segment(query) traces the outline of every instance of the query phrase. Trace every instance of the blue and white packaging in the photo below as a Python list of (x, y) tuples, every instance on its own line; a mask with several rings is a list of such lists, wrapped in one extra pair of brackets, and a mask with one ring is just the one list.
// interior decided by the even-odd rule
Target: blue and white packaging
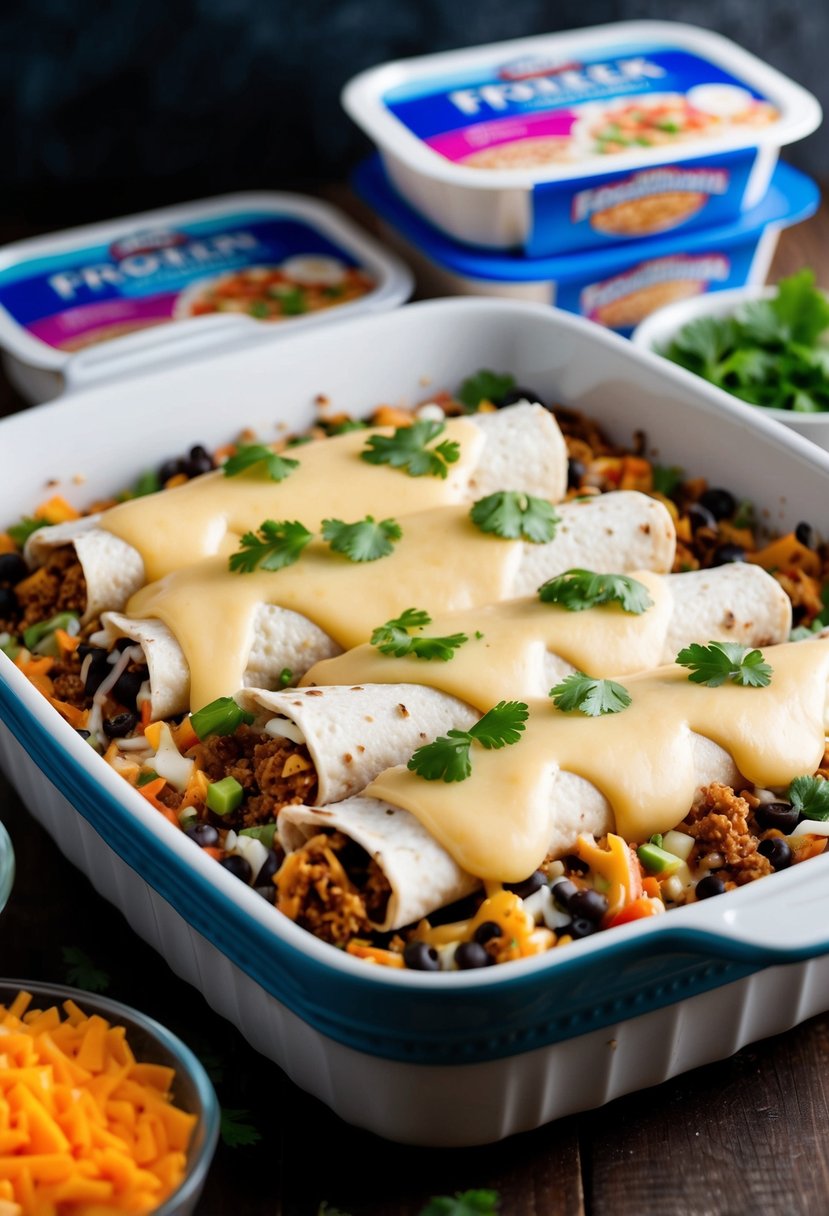
[(385, 176), (381, 159), (376, 156), (359, 167), (353, 181), (359, 196), (381, 217), (385, 237), (415, 270), (422, 294), (503, 296), (547, 303), (588, 318), (626, 335), (652, 311), (674, 301), (710, 292), (763, 283), (781, 230), (813, 215), (820, 201), (819, 188), (810, 178), (788, 165), (778, 164), (765, 198), (758, 205), (734, 219), (710, 228), (648, 238), (637, 243), (561, 255), (531, 258), (520, 253), (473, 249), (454, 241), (429, 223), (402, 199)]
[(497, 249), (516, 247), (534, 257), (641, 241), (666, 232), (686, 232), (727, 222), (758, 203), (766, 192), (781, 146), (807, 135), (819, 125), (822, 111), (811, 94), (727, 39), (695, 27), (671, 22), (623, 22), (596, 28), (549, 35), (384, 64), (359, 75), (344, 89), (343, 106), (379, 146), (388, 176), (402, 196), (436, 226), (458, 241)]

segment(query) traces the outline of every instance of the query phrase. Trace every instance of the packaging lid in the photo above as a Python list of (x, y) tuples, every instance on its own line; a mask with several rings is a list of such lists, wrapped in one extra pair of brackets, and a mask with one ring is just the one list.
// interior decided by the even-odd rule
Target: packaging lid
[(674, 22), (644, 21), (618, 23), (391, 62), (359, 74), (345, 87), (342, 100), (347, 111), (379, 145), (418, 172), (448, 183), (484, 189), (519, 187), (653, 165), (766, 144), (779, 147), (811, 133), (821, 122), (820, 104), (809, 92), (726, 38), (694, 26)]
[(355, 313), (391, 308), (405, 301), (412, 289), (411, 274), (402, 263), (327, 203), (293, 194), (251, 192), (162, 209), (10, 244), (0, 249), (0, 345), (24, 370), (57, 373), (72, 387), (157, 364), (196, 356), (199, 352), (258, 341)]
[(381, 159), (377, 154), (359, 166), (352, 179), (356, 191), (370, 207), (428, 257), (445, 268), (465, 277), (503, 282), (564, 281), (604, 276), (630, 268), (631, 264), (653, 258), (708, 249), (759, 238), (766, 228), (791, 226), (815, 213), (821, 199), (818, 185), (806, 175), (785, 163), (777, 164), (769, 190), (761, 203), (732, 221), (717, 226), (638, 240), (635, 247), (625, 245), (533, 258), (515, 252), (473, 248), (457, 243), (425, 220), (397, 194), (384, 173)]

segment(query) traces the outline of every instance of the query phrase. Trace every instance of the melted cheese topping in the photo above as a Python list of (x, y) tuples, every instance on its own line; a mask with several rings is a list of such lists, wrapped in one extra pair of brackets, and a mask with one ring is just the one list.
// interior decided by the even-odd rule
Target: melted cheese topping
[(447, 479), (431, 476), (413, 477), (388, 465), (373, 465), (359, 458), (369, 434), (393, 434), (392, 428), (374, 428), (370, 431), (355, 431), (291, 449), (286, 454), (300, 463), (281, 483), (268, 479), (261, 465), (229, 478), (219, 471), (200, 476), (178, 487), (123, 503), (103, 513), (99, 526), (133, 546), (143, 557), (148, 580), (152, 582), (175, 570), (216, 554), (229, 555), (237, 549), (241, 534), (258, 529), (265, 519), (299, 519), (309, 530), (318, 531), (324, 518), (334, 517), (353, 523), (367, 514), (399, 516), (461, 501), (486, 443), (485, 432), (467, 419), (449, 419), (439, 440), (458, 441), (461, 457), (449, 467)]
[(390, 555), (372, 563), (353, 563), (318, 540), (306, 547), (297, 563), (278, 571), (230, 572), (226, 558), (213, 558), (173, 573), (139, 591), (128, 603), (127, 612), (132, 618), (157, 617), (168, 626), (181, 646), (191, 672), (191, 705), (194, 710), (220, 696), (230, 695), (243, 686), (243, 676), (253, 642), (256, 613), (261, 604), (274, 604), (306, 616), (345, 649), (366, 642), (374, 628), (413, 605), (424, 606), (433, 614), (459, 611), (507, 597), (521, 561), (523, 544), (482, 533), (470, 520), (467, 505), (416, 513), (402, 520), (403, 536)]
[(672, 665), (624, 681), (633, 701), (625, 711), (596, 718), (558, 711), (549, 701), (531, 701), (529, 720), (520, 742), (494, 752), (472, 744), (472, 776), (460, 783), (429, 782), (404, 768), (390, 769), (369, 786), (365, 793), (412, 812), (464, 869), (479, 877), (521, 882), (546, 856), (556, 809), (556, 775), (560, 770), (575, 773), (593, 784), (606, 797), (616, 818), (616, 830), (628, 840), (640, 840), (675, 827), (687, 814), (699, 785), (694, 760), (694, 734), (713, 740), (730, 755), (747, 781), (766, 787), (786, 786), (795, 776), (813, 772), (822, 760), (825, 744), (825, 715), (829, 678), (829, 639), (766, 648), (765, 655), (774, 672), (767, 688), (745, 688), (730, 683), (717, 688), (691, 683), (686, 670)]
[(646, 587), (654, 603), (642, 614), (625, 613), (617, 603), (574, 613), (556, 604), (543, 603), (535, 597), (492, 604), (435, 620), (422, 631), (422, 636), (442, 636), (462, 632), (470, 639), (456, 650), (451, 661), (385, 656), (375, 646), (363, 645), (333, 659), (316, 664), (302, 681), (302, 685), (348, 685), (378, 683), (416, 683), (440, 690), (484, 711), (502, 699), (544, 697), (550, 689), (545, 676), (544, 653), (556, 654), (577, 669), (596, 676), (623, 675), (656, 667), (660, 663), (672, 610), (672, 595), (664, 578), (648, 572), (638, 572), (633, 576)]

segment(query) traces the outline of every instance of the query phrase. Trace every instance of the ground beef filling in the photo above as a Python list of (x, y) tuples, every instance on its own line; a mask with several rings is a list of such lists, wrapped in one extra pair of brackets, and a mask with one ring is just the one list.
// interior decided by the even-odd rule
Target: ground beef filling
[(279, 808), (288, 805), (314, 804), (317, 792), (317, 775), (307, 747), (285, 739), (259, 733), (243, 724), (232, 735), (208, 737), (193, 752), (197, 764), (211, 783), (230, 776), (239, 782), (246, 794), (238, 811), (215, 821), (225, 827), (242, 828), (275, 821)]
[(87, 603), (87, 589), (82, 567), (70, 545), (52, 550), (47, 562), (15, 587), (15, 593), (21, 612), (20, 626), (25, 627), (46, 620), (60, 612), (76, 612), (79, 616), (85, 611)]
[(700, 797), (679, 830), (686, 832), (696, 840), (693, 860), (700, 862), (713, 855), (722, 859), (722, 865), (717, 871), (727, 885), (741, 885), (772, 873), (772, 867), (768, 859), (757, 851), (761, 839), (748, 801), (727, 786), (717, 782), (702, 789)]
[(364, 937), (372, 934), (372, 920), (381, 920), (391, 892), (388, 882), (376, 863), (357, 845), (339, 832), (322, 832), (286, 858), (276, 878), (278, 909), (302, 927), (328, 943), (344, 948), (354, 937)]

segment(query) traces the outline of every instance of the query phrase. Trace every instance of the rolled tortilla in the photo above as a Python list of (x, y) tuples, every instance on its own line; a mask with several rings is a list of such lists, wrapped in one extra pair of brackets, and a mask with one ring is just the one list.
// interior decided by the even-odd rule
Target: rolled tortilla
[[(469, 416), (468, 421), (483, 431), (484, 440), (478, 461), (470, 467), (466, 482), (458, 487), (457, 500), (471, 502), (498, 489), (518, 490), (558, 502), (566, 494), (568, 462), (566, 443), (552, 414), (541, 405), (521, 402), (496, 412)], [(85, 575), (88, 599), (83, 622), (99, 616), (104, 610), (122, 611), (129, 599), (146, 581), (144, 560), (138, 549), (107, 530), (107, 512), (36, 530), (27, 542), (24, 555), (32, 568), (45, 564), (54, 548), (73, 547)], [(379, 514), (393, 511), (403, 513), (398, 503), (383, 500), (386, 491), (371, 509)], [(224, 526), (216, 528), (212, 552), (218, 552), (225, 534)], [(319, 511), (327, 515), (325, 485), (319, 487)], [(434, 479), (424, 478), (415, 484), (428, 491)], [(204, 474), (204, 478), (221, 478), (221, 472)], [(194, 552), (190, 561), (203, 557), (203, 552)], [(180, 564), (188, 564), (185, 550)], [(175, 499), (170, 499), (170, 510), (174, 511)], [(259, 518), (249, 526), (259, 527)], [(192, 488), (202, 477), (188, 484)]]
[[(460, 698), (423, 683), (330, 684), (278, 691), (247, 687), (235, 695), (240, 705), (255, 716), (257, 727), (306, 745), (317, 772), (317, 805), (324, 806), (357, 795), (384, 770), (406, 762), (416, 748), (452, 729), (468, 730), (481, 713)], [(778, 583), (758, 567), (737, 563), (729, 567), (670, 576), (665, 580), (672, 590), (673, 611), (667, 622), (667, 640), (654, 665), (672, 661), (680, 649), (694, 642), (731, 639), (750, 646), (766, 646), (787, 640), (790, 622), (790, 602)], [(551, 686), (575, 669), (558, 655), (547, 655), (541, 680), (530, 687), (502, 686), (502, 699), (527, 699), (544, 696)], [(567, 801), (564, 795), (561, 818), (565, 834), (580, 821), (578, 808), (584, 807), (598, 824), (607, 804), (587, 795)], [(394, 664), (395, 669), (414, 666), (418, 674), (439, 681), (450, 672), (450, 665), (407, 661)], [(608, 671), (598, 650), (590, 674), (598, 676)], [(723, 622), (734, 626), (737, 634), (723, 634)], [(701, 753), (698, 766), (703, 773), (709, 772)], [(559, 779), (565, 783), (580, 780), (563, 774)], [(336, 672), (337, 661), (323, 665)], [(594, 830), (582, 825), (577, 830)]]
[(280, 841), (288, 852), (293, 852), (322, 830), (340, 831), (366, 851), (379, 867), (387, 880), (391, 892), (382, 922), (373, 926), (379, 931), (392, 931), (414, 922), (472, 892), (480, 885), (479, 880), (464, 871), (421, 825), (413, 815), (373, 798), (353, 797), (347, 802), (324, 808), (293, 807), (281, 813), (279, 824)]
[[(505, 588), (507, 598), (529, 594), (542, 582), (573, 566), (587, 566), (599, 572), (642, 569), (664, 572), (671, 568), (675, 547), (675, 532), (669, 512), (656, 500), (636, 492), (619, 492), (558, 506), (560, 520), (554, 540), (544, 544), (516, 544), (511, 556)], [(233, 695), (240, 685), (279, 688), (286, 668), (296, 680), (320, 660), (338, 654), (343, 647), (309, 617), (274, 604), (260, 603), (255, 609), (250, 646), (240, 680), (212, 695)], [(111, 643), (119, 636), (129, 636), (144, 647), (149, 670), (153, 717), (165, 717), (191, 709), (188, 665), (176, 636), (158, 619), (107, 613), (101, 618), (106, 637)], [(440, 555), (445, 567), (446, 586), (457, 592), (460, 574), (449, 584), (456, 570), (451, 547), (436, 533), (436, 544), (443, 540), (444, 548)], [(171, 576), (181, 586), (199, 577), (194, 569)], [(333, 608), (342, 592), (333, 580), (325, 591)], [(478, 603), (481, 589), (471, 585), (464, 597), (469, 604)], [(414, 589), (406, 589), (396, 611), (402, 611)], [(441, 515), (429, 512), (428, 527), (435, 526)], [(348, 571), (361, 579), (374, 577), (371, 563), (368, 574)], [(424, 604), (425, 609), (440, 613), (440, 606)], [(368, 641), (369, 628), (361, 639)]]

